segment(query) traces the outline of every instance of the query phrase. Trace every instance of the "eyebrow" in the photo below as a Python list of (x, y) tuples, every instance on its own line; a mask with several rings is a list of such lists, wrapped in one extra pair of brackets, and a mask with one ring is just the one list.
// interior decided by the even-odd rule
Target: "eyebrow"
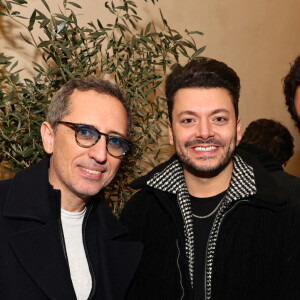
[(195, 115), (197, 114), (193, 111), (186, 110), (188, 111), (184, 111), (180, 112), (178, 116), (181, 116), (186, 114), (191, 115)]
[(111, 135), (111, 134), (114, 135), (118, 135), (124, 138), (125, 140), (126, 138), (126, 136), (125, 135), (120, 133), (116, 131), (109, 131), (108, 134)]
[[(219, 108), (221, 109), (217, 109), (211, 112), (210, 115), (214, 115), (220, 113), (230, 113), (230, 111), (224, 108)], [(179, 116), (185, 115), (185, 114), (197, 116), (198, 114), (198, 113), (194, 111), (187, 110), (185, 111), (184, 111), (180, 113), (179, 112)]]
[(224, 108), (219, 108), (221, 109), (217, 109), (212, 112), (212, 115), (220, 113), (230, 113), (230, 111)]

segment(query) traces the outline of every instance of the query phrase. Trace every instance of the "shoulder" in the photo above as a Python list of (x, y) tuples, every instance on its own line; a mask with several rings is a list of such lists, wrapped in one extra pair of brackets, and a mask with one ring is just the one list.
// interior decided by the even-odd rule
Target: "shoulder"
[(155, 197), (155, 193), (153, 189), (149, 187), (144, 187), (144, 188), (136, 192), (126, 203), (124, 208), (122, 212), (122, 215), (126, 215), (131, 214), (131, 215), (135, 214), (139, 214), (144, 211), (148, 211), (149, 209), (153, 209), (156, 205)]
[(46, 157), (37, 163), (28, 167), (28, 168), (23, 169), (16, 173), (16, 175), (11, 179), (3, 181), (3, 185), (5, 186), (6, 184), (11, 185), (15, 189), (20, 189), (25, 188), (30, 190), (33, 186), (34, 187), (46, 184), (44, 183), (49, 181), (48, 180), (48, 175), (49, 159), (50, 158)]
[(290, 200), (293, 207), (300, 207), (300, 178), (297, 177), (287, 173), (283, 171), (278, 171), (270, 173), (275, 180), (278, 185), (285, 194), (288, 195), (289, 199)]
[(291, 185), (296, 188), (300, 191), (300, 178), (297, 177), (283, 171), (276, 171), (271, 173), (275, 180), (282, 185), (286, 185), (287, 189), (291, 187), (287, 185)]
[(0, 181), (0, 188), (1, 194), (2, 196), (2, 192), (6, 193), (4, 192), (8, 191), (9, 187), (10, 186), (13, 179), (8, 179)]
[(137, 178), (130, 183), (131, 188), (136, 189), (136, 190), (144, 188), (148, 186), (147, 182), (155, 176), (164, 170), (172, 164), (177, 160), (177, 156), (175, 155), (174, 154), (171, 158), (155, 167), (150, 172), (145, 175), (138, 178)]
[(2, 209), (3, 205), (3, 204), (7, 197), (9, 192), (12, 181), (12, 179), (8, 179), (6, 180), (0, 181), (0, 206)]
[(120, 219), (127, 227), (130, 224), (139, 224), (139, 226), (143, 224), (147, 224), (158, 221), (163, 222), (162, 220), (166, 220), (170, 219), (167, 216), (174, 214), (180, 214), (176, 199), (176, 195), (172, 194), (149, 187), (145, 187), (132, 196), (127, 202), (121, 214)]

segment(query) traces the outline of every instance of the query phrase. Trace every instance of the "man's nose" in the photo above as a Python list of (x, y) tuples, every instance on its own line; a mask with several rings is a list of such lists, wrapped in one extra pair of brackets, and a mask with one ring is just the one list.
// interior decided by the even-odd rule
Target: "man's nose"
[(94, 159), (99, 163), (102, 163), (106, 161), (107, 159), (106, 138), (103, 136), (101, 136), (97, 143), (89, 149), (89, 156)]
[(214, 133), (212, 125), (209, 121), (210, 120), (202, 119), (197, 125), (196, 137), (205, 140), (215, 135), (214, 134)]

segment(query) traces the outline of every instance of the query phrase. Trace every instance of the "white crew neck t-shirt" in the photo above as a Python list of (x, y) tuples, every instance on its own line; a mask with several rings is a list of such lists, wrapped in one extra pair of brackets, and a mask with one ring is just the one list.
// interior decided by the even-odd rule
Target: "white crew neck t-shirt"
[(77, 300), (84, 300), (88, 299), (92, 286), (92, 281), (90, 272), (83, 243), (82, 231), (82, 227), (84, 216), (86, 211), (86, 207), (82, 212), (76, 213), (71, 212), (61, 209), (61, 218), (64, 237), (66, 249), (73, 286), (76, 294)]

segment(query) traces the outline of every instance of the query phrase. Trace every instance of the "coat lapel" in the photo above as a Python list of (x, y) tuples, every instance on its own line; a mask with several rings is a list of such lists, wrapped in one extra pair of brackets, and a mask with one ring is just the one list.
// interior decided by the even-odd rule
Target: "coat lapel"
[(102, 246), (100, 253), (100, 270), (99, 268), (100, 290), (104, 296), (105, 295), (104, 299), (110, 299), (108, 300), (119, 299), (124, 299), (126, 292), (129, 287), (130, 283), (137, 268), (140, 258), (142, 246), (137, 243), (131, 242), (119, 242), (108, 240), (102, 239)]
[(141, 257), (143, 247), (141, 243), (128, 241), (128, 231), (112, 214), (102, 202), (97, 210), (98, 228), (98, 235), (97, 239), (99, 244), (98, 249), (99, 264), (97, 264), (98, 270), (95, 270), (99, 277), (99, 289), (104, 299), (111, 300), (120, 299), (124, 299), (127, 290), (134, 275)]
[(11, 236), (9, 242), (20, 264), (28, 275), (49, 299), (61, 300), (70, 299), (76, 299), (67, 263), (60, 241), (57, 225), (49, 223), (47, 225), (43, 225), (38, 229), (22, 232), (18, 232)]

